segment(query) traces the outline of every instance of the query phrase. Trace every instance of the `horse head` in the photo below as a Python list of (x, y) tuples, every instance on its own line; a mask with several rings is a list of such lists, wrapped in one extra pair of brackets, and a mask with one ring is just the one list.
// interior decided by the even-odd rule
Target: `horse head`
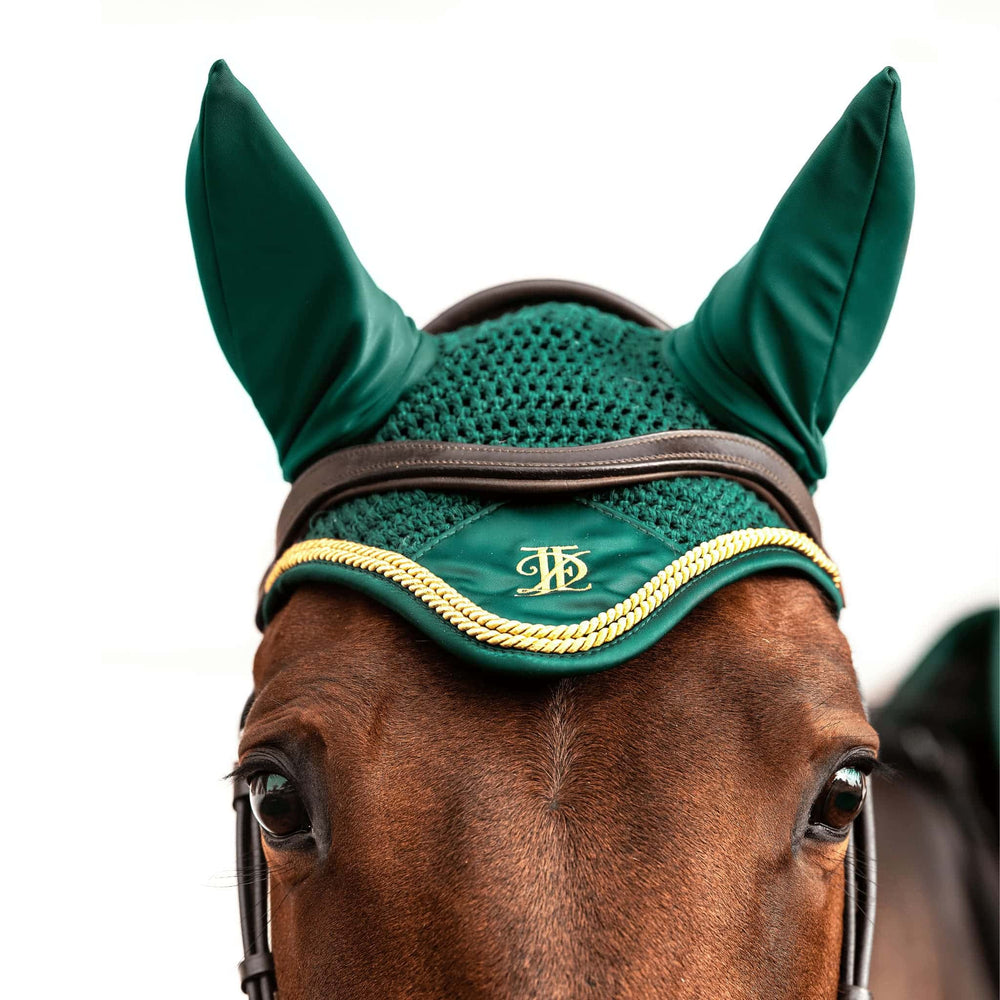
[[(839, 571), (823, 549), (810, 493), (826, 471), (822, 434), (878, 344), (896, 290), (912, 212), (912, 171), (895, 72), (886, 69), (861, 91), (788, 189), (754, 248), (716, 284), (692, 321), (674, 330), (617, 296), (566, 282), (527, 282), (472, 296), (421, 330), (361, 266), (327, 201), (248, 92), (221, 62), (212, 68), (189, 160), (187, 198), (199, 272), (220, 345), (272, 434), (291, 492), (280, 522), (277, 555), (262, 584), (258, 616), (263, 632), (236, 773), (241, 808), (254, 807), (269, 872), (274, 960), (283, 1000), (318, 997), (824, 997), (865, 995), (863, 946), (855, 955), (854, 868), (868, 849), (850, 836), (878, 750), (836, 616), (843, 602)], [(249, 934), (245, 989), (267, 991), (271, 973), (262, 916)], [(242, 843), (248, 858), (261, 851), (255, 827)]]

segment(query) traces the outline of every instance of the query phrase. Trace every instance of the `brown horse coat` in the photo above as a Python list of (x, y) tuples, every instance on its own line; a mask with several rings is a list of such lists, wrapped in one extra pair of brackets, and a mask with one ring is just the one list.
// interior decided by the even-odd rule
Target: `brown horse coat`
[(561, 680), (537, 681), (490, 675), (457, 663), (388, 610), (351, 591), (317, 587), (300, 590), (267, 631), (254, 665), (258, 694), (240, 746), (241, 762), (279, 758), (292, 770), (312, 814), (316, 845), (311, 851), (266, 849), (272, 877), (273, 939), (283, 998), (556, 998), (833, 997), (837, 990), (844, 842), (828, 844), (803, 836), (812, 802), (847, 752), (877, 749), (877, 737), (865, 719), (846, 642), (816, 587), (791, 575), (765, 574), (733, 584), (709, 599), (652, 650), (614, 671)]

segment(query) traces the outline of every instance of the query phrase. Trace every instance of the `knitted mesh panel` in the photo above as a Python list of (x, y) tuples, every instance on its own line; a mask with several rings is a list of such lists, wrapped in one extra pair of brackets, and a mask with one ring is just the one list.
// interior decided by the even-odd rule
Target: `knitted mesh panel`
[(410, 491), (392, 491), (349, 500), (313, 517), (306, 538), (339, 538), (361, 541), (369, 545), (401, 552), (412, 558), (423, 551), (430, 543), (448, 533), (465, 521), (477, 515), (497, 501), (483, 497), (456, 493), (448, 494), (415, 489)]
[(375, 441), (424, 439), (511, 446), (546, 447), (592, 444), (672, 429), (699, 429), (713, 427), (706, 413), (686, 395), (663, 359), (662, 334), (591, 307), (566, 303), (548, 303), (438, 336), (440, 354), (430, 373), (403, 396), (374, 436)]
[(773, 508), (749, 489), (734, 481), (716, 477), (685, 477), (619, 488), (593, 495), (591, 499), (639, 521), (651, 530), (685, 551), (703, 542), (739, 527), (783, 526), (784, 522)]
[[(715, 427), (703, 410), (688, 397), (663, 360), (662, 333), (590, 307), (569, 303), (547, 303), (439, 336), (440, 354), (432, 370), (403, 396), (370, 441), (447, 440), (463, 443), (540, 447), (585, 445), (673, 429), (711, 429)], [(588, 494), (590, 499), (637, 520), (683, 550), (737, 527), (782, 525), (781, 517), (752, 491), (733, 481), (714, 477), (673, 478)], [(344, 538), (417, 556), (435, 541), (498, 501), (496, 496), (411, 490), (390, 492), (355, 498), (313, 517), (306, 538)]]

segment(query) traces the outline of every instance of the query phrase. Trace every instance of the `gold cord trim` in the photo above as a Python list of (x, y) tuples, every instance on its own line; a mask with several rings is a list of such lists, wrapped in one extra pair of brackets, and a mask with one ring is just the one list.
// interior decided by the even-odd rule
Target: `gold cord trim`
[(760, 547), (782, 547), (801, 552), (829, 575), (839, 591), (841, 584), (838, 567), (808, 535), (787, 528), (764, 527), (736, 530), (701, 544), (673, 561), (628, 598), (594, 617), (572, 625), (531, 624), (494, 615), (464, 597), (433, 573), (399, 553), (340, 539), (308, 539), (292, 546), (276, 561), (264, 582), (265, 595), (280, 576), (291, 568), (310, 562), (326, 562), (356, 567), (390, 579), (414, 594), (443, 619), (476, 640), (500, 647), (556, 654), (583, 652), (607, 643), (636, 626), (680, 588), (716, 564)]

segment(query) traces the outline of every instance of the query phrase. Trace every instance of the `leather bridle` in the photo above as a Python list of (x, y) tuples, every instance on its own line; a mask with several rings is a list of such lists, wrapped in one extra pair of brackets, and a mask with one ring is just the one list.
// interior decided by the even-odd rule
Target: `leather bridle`
[[(398, 488), (460, 489), (506, 493), (565, 493), (575, 490), (605, 488), (684, 475), (715, 475), (738, 480), (769, 502), (790, 523), (819, 541), (819, 521), (808, 490), (785, 460), (766, 445), (741, 435), (714, 432), (674, 431), (617, 442), (573, 448), (515, 448), (460, 445), (447, 442), (405, 442), (355, 446), (325, 457), (297, 477), (282, 511), (277, 532), (277, 555), (300, 534), (312, 514), (351, 497)], [(236, 864), (244, 958), (239, 967), (242, 991), (252, 1000), (273, 1000), (277, 993), (273, 955), (269, 946), (268, 870), (259, 827), (250, 807), (250, 789), (244, 779), (234, 781), (233, 803), (236, 814)], [(864, 807), (854, 822), (845, 856), (844, 901), (839, 999), (870, 1000), (869, 982), (876, 904), (876, 851), (872, 794), (869, 787)], [(566, 281), (541, 280), (509, 283), (473, 295), (445, 311), (424, 328), (438, 334), (499, 316), (524, 306), (546, 302), (569, 301), (593, 306), (654, 329), (669, 330), (664, 322), (617, 295), (586, 285)], [(254, 699), (250, 696), (240, 720), (241, 732)]]

